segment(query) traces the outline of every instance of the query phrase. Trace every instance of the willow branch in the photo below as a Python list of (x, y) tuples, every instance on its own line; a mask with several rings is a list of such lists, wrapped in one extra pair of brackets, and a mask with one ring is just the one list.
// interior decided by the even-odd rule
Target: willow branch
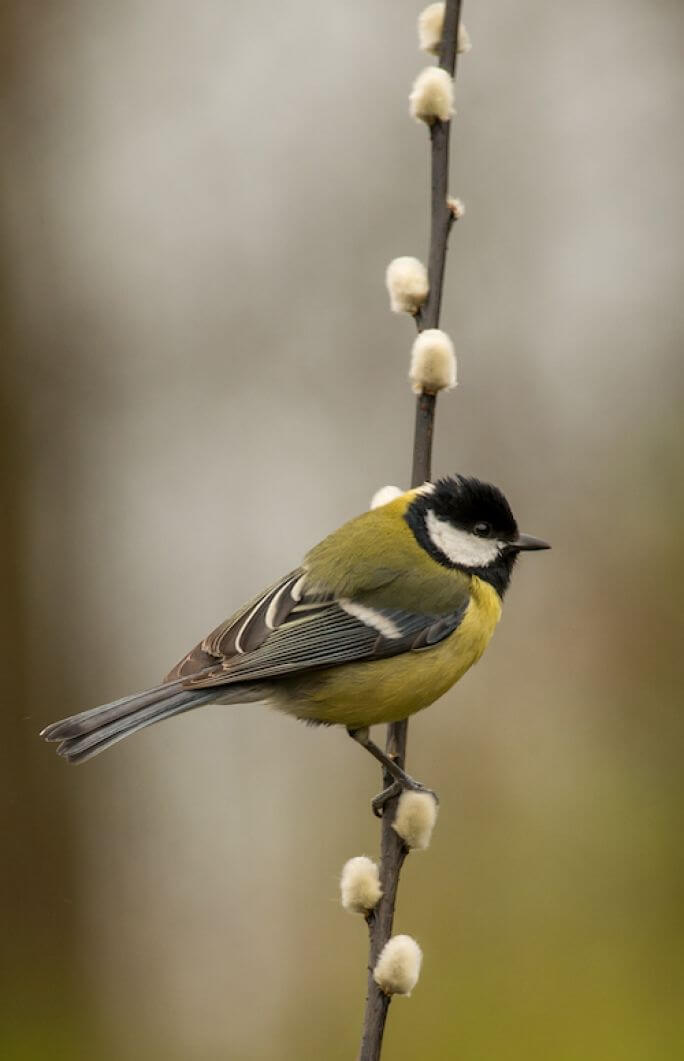
[[(380, 877), (383, 894), (379, 904), (368, 916), (370, 948), (367, 997), (359, 1061), (379, 1061), (390, 998), (383, 993), (373, 979), (373, 970), (382, 949), (392, 933), (399, 877), (408, 849), (392, 827), (399, 796), (386, 803), (382, 819)], [(437, 327), (439, 322), (448, 239), (454, 217), (447, 204), (449, 172), (449, 147), (451, 123), (437, 120), (430, 126), (431, 146), (431, 224), (428, 266), (429, 292), (426, 302), (416, 318), (418, 330)], [(436, 395), (422, 393), (417, 396), (411, 486), (417, 486), (430, 479)], [(439, 65), (453, 76), (455, 72), (461, 0), (447, 0), (441, 42)], [(386, 752), (403, 767), (406, 757), (408, 720), (389, 724), (386, 745)], [(383, 782), (386, 787), (391, 784), (392, 778), (383, 771)]]

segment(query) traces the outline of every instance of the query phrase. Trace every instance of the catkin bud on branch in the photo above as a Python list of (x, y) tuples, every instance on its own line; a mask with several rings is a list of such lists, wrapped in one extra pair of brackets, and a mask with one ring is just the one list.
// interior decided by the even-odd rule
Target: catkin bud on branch
[(417, 120), (432, 124), (435, 120), (448, 121), (454, 114), (454, 90), (453, 79), (447, 71), (434, 66), (425, 68), (416, 78), (409, 99), (411, 115)]
[(385, 995), (410, 995), (418, 980), (422, 962), (422, 951), (414, 939), (407, 935), (397, 935), (388, 940), (381, 952), (373, 972), (373, 978)]
[(429, 846), (433, 830), (436, 822), (438, 807), (434, 796), (427, 792), (421, 792), (406, 790), (401, 795), (393, 824), (393, 828), (409, 848), (423, 850)]
[(447, 206), (453, 216), (454, 220), (460, 220), (465, 214), (465, 205), (461, 199), (453, 197), (447, 197)]
[[(426, 52), (438, 55), (440, 50), (445, 12), (445, 2), (439, 2), (428, 5), (420, 14), (418, 18), (418, 33), (420, 49)], [(461, 23), (458, 30), (457, 47), (457, 53), (468, 53), (472, 47), (471, 41), (466, 27)]]
[(421, 11), (418, 17), (418, 30), (419, 46), (422, 51), (437, 55), (440, 49), (445, 11), (445, 2), (437, 2), (429, 5)]
[(413, 344), (409, 376), (414, 392), (435, 394), (441, 390), (449, 390), (457, 385), (456, 367), (456, 358), (452, 342), (448, 335), (440, 329), (427, 329), (418, 334)]
[(420, 309), (426, 298), (429, 290), (427, 270), (421, 261), (414, 257), (404, 256), (393, 259), (389, 264), (386, 271), (386, 285), (389, 293), (391, 310), (396, 313), (404, 312), (415, 314)]
[(463, 23), (459, 24), (457, 43), (457, 53), (462, 54), (468, 54), (472, 49), (472, 42), (466, 26)]
[(374, 509), (389, 503), (401, 495), (404, 492), (399, 488), (393, 485), (386, 485), (376, 491), (371, 500), (370, 508)]
[(378, 868), (375, 862), (366, 856), (358, 856), (348, 860), (343, 867), (340, 882), (341, 903), (345, 910), (356, 913), (366, 914), (376, 906), (382, 895)]

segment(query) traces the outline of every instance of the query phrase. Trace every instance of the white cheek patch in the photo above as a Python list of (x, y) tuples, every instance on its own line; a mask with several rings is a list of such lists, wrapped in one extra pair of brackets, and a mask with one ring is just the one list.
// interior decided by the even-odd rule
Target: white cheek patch
[(485, 567), (497, 559), (502, 548), (502, 544), (496, 540), (481, 538), (467, 531), (457, 528), (447, 521), (440, 519), (429, 509), (426, 515), (426, 529), (433, 544), (448, 558), (451, 563), (470, 568)]

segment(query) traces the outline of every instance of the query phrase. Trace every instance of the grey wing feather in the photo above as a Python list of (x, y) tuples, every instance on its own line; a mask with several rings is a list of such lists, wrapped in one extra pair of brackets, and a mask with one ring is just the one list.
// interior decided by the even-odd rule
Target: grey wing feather
[(234, 656), (252, 652), (282, 623), (301, 598), (303, 581), (305, 577), (303, 569), (299, 568), (282, 578), (246, 604), (209, 634), (174, 667), (165, 678), (166, 682), (189, 677)]
[(291, 610), (290, 616), (256, 648), (247, 654), (226, 659), (213, 671), (189, 679), (187, 685), (196, 688), (283, 676), (294, 672), (333, 666), (361, 660), (380, 659), (406, 652), (430, 648), (454, 632), (465, 614), (467, 602), (449, 615), (429, 615), (394, 609), (356, 609), (351, 613), (345, 610), (345, 602), (312, 602), (312, 607), (306, 600)]

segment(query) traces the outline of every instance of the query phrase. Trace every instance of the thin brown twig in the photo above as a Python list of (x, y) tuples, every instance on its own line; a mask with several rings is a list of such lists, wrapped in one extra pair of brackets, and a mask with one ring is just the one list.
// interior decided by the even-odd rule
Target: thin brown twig
[[(383, 895), (378, 905), (368, 916), (369, 938), (368, 986), (359, 1061), (379, 1061), (390, 998), (384, 994), (373, 979), (373, 971), (380, 953), (392, 933), (399, 877), (408, 849), (392, 827), (399, 796), (385, 803), (382, 821), (380, 875)], [(437, 120), (431, 126), (431, 227), (428, 266), (429, 294), (416, 319), (418, 330), (437, 327), (439, 322), (448, 237), (455, 217), (447, 205), (449, 170), (449, 144), (451, 123)], [(434, 394), (422, 393), (417, 397), (411, 485), (417, 486), (430, 479), (432, 446), (436, 398)], [(438, 65), (454, 76), (455, 72), (461, 0), (447, 0)], [(406, 757), (408, 720), (388, 725), (386, 752), (403, 768)], [(393, 779), (383, 770), (383, 783), (387, 787)]]

